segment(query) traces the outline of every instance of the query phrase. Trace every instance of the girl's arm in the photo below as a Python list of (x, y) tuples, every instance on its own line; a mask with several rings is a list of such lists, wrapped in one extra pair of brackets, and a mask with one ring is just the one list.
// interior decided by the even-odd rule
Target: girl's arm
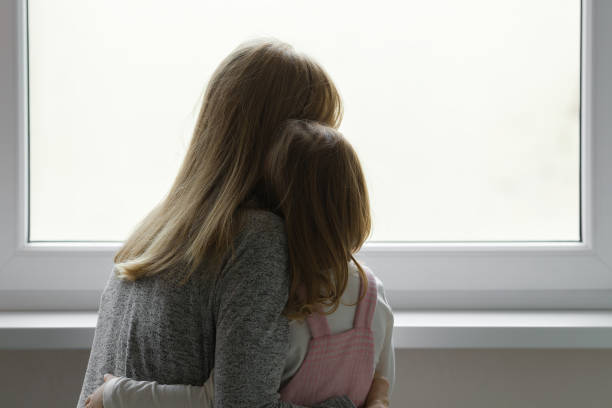
[(152, 408), (175, 407), (194, 408), (212, 408), (212, 386), (210, 380), (203, 386), (179, 385), (165, 385), (152, 381), (138, 381), (124, 377), (113, 377), (105, 382), (103, 390), (103, 404), (104, 408)]
[[(203, 386), (177, 385), (165, 385), (152, 381), (138, 381), (125, 377), (115, 377), (111, 375), (105, 375), (105, 382), (102, 387), (98, 401), (87, 399), (86, 408), (166, 408), (170, 407), (197, 408), (201, 407), (214, 408), (212, 372), (210, 377)], [(389, 387), (389, 380), (381, 374), (376, 374), (366, 402), (366, 408), (385, 408), (389, 406), (388, 399), (390, 394)]]
[(384, 288), (381, 281), (377, 278), (377, 290), (378, 294), (377, 305), (377, 309), (380, 308), (381, 313), (384, 324), (384, 329), (385, 333), (383, 345), (379, 357), (378, 363), (376, 369), (377, 374), (387, 379), (389, 383), (389, 396), (391, 395), (395, 379), (395, 361), (394, 348), (392, 342), (392, 335), (394, 324), (394, 320), (393, 313), (385, 294)]
[[(210, 377), (203, 386), (179, 385), (165, 385), (152, 381), (138, 381), (125, 377), (106, 376), (98, 403), (88, 398), (86, 408), (162, 408), (166, 407), (201, 408), (214, 408), (212, 372)], [(379, 372), (375, 377), (366, 402), (366, 408), (388, 408), (389, 386), (389, 379)]]

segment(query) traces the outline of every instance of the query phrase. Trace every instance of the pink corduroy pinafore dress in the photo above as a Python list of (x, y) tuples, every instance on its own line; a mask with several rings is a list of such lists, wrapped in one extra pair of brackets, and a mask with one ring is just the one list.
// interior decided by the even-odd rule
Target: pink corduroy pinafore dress
[(314, 313), (306, 319), (311, 335), (306, 356), (297, 372), (280, 391), (282, 400), (300, 405), (313, 406), (332, 397), (345, 395), (349, 397), (357, 407), (363, 406), (370, 388), (374, 374), (374, 337), (371, 327), (377, 300), (377, 290), (374, 276), (366, 270), (368, 285), (366, 295), (357, 305), (352, 329), (332, 335), (325, 314)]

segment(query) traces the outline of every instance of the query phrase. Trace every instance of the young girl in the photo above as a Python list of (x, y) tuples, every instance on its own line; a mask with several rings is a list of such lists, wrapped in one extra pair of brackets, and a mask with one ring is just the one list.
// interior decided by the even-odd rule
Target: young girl
[[(283, 216), (288, 240), (290, 269), (292, 278), (287, 309), (290, 325), (290, 348), (285, 361), (280, 392), (281, 399), (300, 405), (315, 405), (337, 395), (347, 395), (356, 406), (374, 406), (382, 401), (365, 401), (375, 373), (388, 379), (392, 387), (394, 380), (394, 354), (391, 340), (393, 316), (381, 283), (370, 270), (360, 265), (352, 255), (360, 248), (370, 231), (369, 203), (365, 180), (356, 153), (340, 133), (332, 128), (308, 120), (289, 120), (280, 129), (265, 163), (265, 178), (256, 202)], [(137, 407), (212, 407), (214, 398), (213, 375), (203, 387), (184, 385), (164, 385), (148, 381), (137, 381), (124, 377), (112, 377), (103, 388), (103, 406), (107, 408)], [(308, 289), (318, 286), (320, 293)]]

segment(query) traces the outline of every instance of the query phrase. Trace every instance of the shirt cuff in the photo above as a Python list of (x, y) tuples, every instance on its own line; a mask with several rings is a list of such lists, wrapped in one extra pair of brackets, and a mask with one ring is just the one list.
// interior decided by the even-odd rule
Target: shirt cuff
[(104, 408), (119, 408), (114, 405), (113, 397), (114, 393), (119, 381), (123, 377), (115, 377), (107, 381), (106, 380), (103, 390), (103, 404)]

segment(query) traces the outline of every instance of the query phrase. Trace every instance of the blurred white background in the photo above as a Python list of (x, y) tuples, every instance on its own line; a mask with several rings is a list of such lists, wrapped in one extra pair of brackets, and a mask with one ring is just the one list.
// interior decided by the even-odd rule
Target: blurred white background
[(366, 171), (374, 215), (373, 241), (551, 241), (580, 239), (579, 218), (580, 0), (509, 0), (367, 1), (209, 1), (29, 0), (30, 159), (30, 240), (35, 241), (119, 241), (125, 239), (133, 227), (168, 191), (188, 145), (203, 90), (216, 65), (241, 41), (260, 36), (272, 36), (287, 42), (318, 60), (332, 76), (345, 100), (345, 119), (340, 129), (356, 147)]

